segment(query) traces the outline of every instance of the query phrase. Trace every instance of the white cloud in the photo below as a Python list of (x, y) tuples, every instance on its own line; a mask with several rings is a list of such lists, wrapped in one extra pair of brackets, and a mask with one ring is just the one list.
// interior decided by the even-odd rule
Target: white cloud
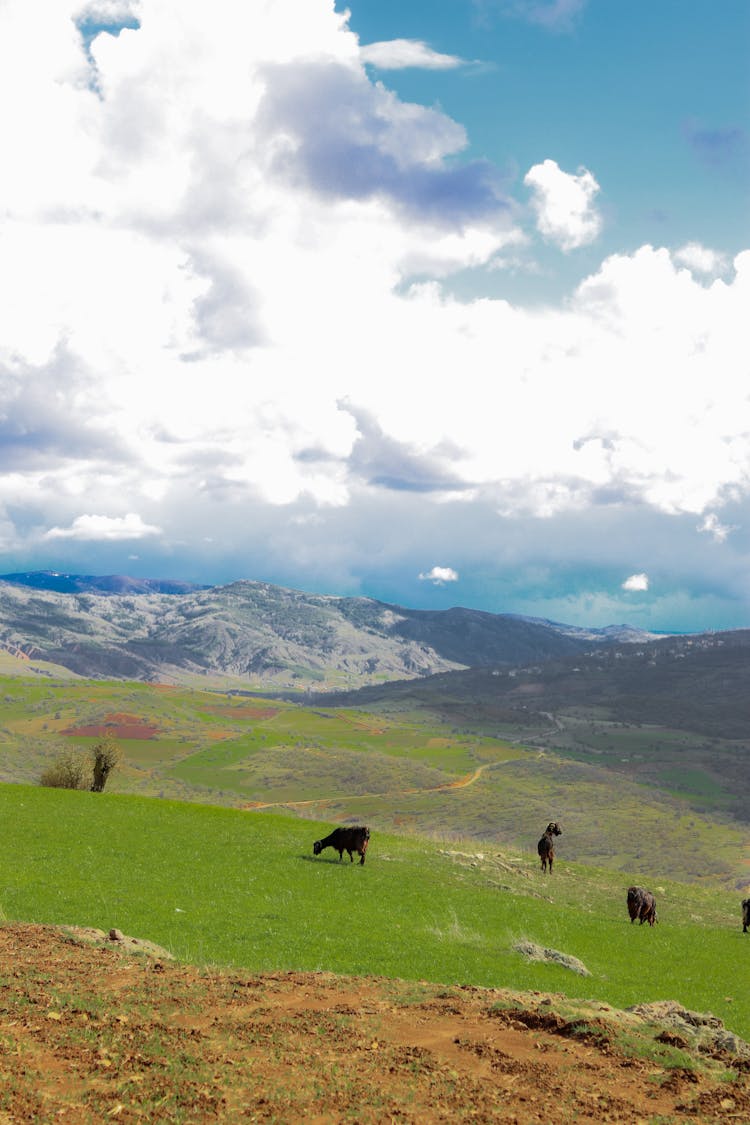
[(110, 517), (90, 514), (86, 514), (76, 517), (69, 528), (54, 527), (44, 534), (46, 539), (70, 539), (86, 541), (115, 541), (139, 539), (160, 534), (161, 528), (146, 524), (137, 513), (129, 513), (123, 517)]
[[(451, 557), (458, 512), (467, 553), (492, 542), (497, 529), (630, 509), (689, 522), (692, 537), (717, 556), (709, 540), (695, 535), (696, 522), (715, 538), (725, 525), (709, 521), (750, 494), (750, 403), (746, 397), (750, 253), (740, 254), (720, 279), (705, 283), (709, 257), (650, 246), (609, 256), (560, 304), (525, 306), (502, 298), (451, 298), (440, 279), (491, 263), (527, 238), (522, 212), (493, 166), (465, 158), (466, 130), (437, 109), (408, 104), (366, 74), (356, 37), (328, 0), (280, 0), (260, 5), (217, 0), (210, 21), (200, 0), (142, 0), (138, 7), (99, 4), (99, 12), (137, 12), (141, 27), (93, 39), (90, 63), (72, 19), (83, 10), (74, 0), (0, 4), (0, 96), (19, 111), (0, 118), (2, 239), (0, 259), (0, 434), (7, 470), (0, 478), (0, 541), (21, 555), (47, 527), (46, 547), (135, 539), (184, 555), (232, 559), (237, 571), (249, 566), (255, 542), (279, 565), (331, 565), (323, 573), (347, 576), (353, 556), (367, 567), (390, 538), (389, 513), (398, 502), (408, 513), (388, 560), (402, 559), (415, 511), (429, 534), (407, 565), (411, 582), (425, 557)], [(569, 250), (590, 240), (600, 228), (592, 173), (567, 174), (547, 159), (527, 175), (542, 234)], [(80, 512), (146, 512), (149, 516), (80, 516)], [(463, 576), (472, 568), (452, 554)]]
[(676, 250), (673, 255), (675, 261), (688, 267), (692, 272), (710, 276), (717, 276), (726, 272), (729, 267), (729, 263), (726, 256), (696, 242), (691, 242)]
[(724, 543), (733, 530), (737, 530), (736, 525), (726, 524), (722, 524), (715, 513), (709, 512), (704, 517), (702, 521), (697, 527), (700, 532), (709, 534), (716, 543)]
[(524, 183), (533, 190), (531, 205), (536, 215), (538, 229), (545, 239), (556, 244), (566, 252), (592, 242), (599, 235), (602, 225), (601, 217), (592, 203), (601, 188), (589, 170), (582, 168), (575, 174), (565, 173), (553, 159), (546, 159), (543, 163), (534, 165), (525, 176)]
[(365, 62), (385, 70), (412, 68), (435, 69), (453, 69), (465, 65), (465, 61), (456, 56), (436, 52), (423, 41), (411, 39), (395, 39), (386, 41), (375, 42), (360, 47), (360, 58)]
[(646, 592), (649, 588), (649, 579), (647, 573), (637, 573), (628, 577), (622, 584), (622, 589), (627, 591), (636, 592)]
[(429, 572), (419, 574), (419, 580), (424, 581), (428, 581), (436, 585), (441, 585), (450, 582), (454, 582), (459, 580), (459, 575), (457, 571), (450, 567), (434, 566)]

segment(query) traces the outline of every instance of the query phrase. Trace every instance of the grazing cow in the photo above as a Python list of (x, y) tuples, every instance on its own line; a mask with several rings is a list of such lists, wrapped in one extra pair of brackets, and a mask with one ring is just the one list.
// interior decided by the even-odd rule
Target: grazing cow
[(627, 905), (631, 924), (638, 918), (641, 925), (646, 921), (652, 927), (657, 921), (655, 898), (652, 893), (638, 886), (631, 886), (627, 892)]
[(332, 847), (339, 852), (340, 862), (343, 858), (343, 852), (347, 851), (353, 863), (353, 853), (357, 852), (360, 856), (360, 865), (365, 864), (365, 858), (370, 836), (369, 827), (360, 826), (356, 827), (338, 827), (325, 838), (314, 842), (314, 855), (319, 855), (322, 850), (328, 847)]
[(743, 934), (747, 932), (750, 926), (750, 897), (742, 901)]
[(541, 868), (543, 872), (547, 872), (547, 865), (549, 865), (549, 873), (551, 874), (553, 869), (554, 853), (554, 842), (553, 837), (561, 835), (562, 830), (557, 822), (550, 822), (547, 827), (544, 834), (538, 843), (538, 852), (541, 862)]

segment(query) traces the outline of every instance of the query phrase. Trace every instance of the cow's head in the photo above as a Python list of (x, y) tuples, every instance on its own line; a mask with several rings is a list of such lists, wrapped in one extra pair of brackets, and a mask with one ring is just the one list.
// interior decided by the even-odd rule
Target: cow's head
[(319, 855), (322, 850), (322, 842), (319, 840), (315, 841), (313, 847), (314, 855)]

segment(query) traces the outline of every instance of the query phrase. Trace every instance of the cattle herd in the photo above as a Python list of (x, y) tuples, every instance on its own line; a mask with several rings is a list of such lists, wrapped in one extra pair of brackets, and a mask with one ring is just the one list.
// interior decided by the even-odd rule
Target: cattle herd
[[(330, 847), (339, 852), (339, 861), (343, 860), (343, 852), (347, 852), (352, 863), (354, 852), (360, 856), (360, 865), (364, 865), (366, 853), (370, 837), (370, 830), (367, 826), (336, 827), (328, 836), (314, 842), (313, 849), (314, 855), (318, 856), (324, 849)], [(655, 896), (650, 891), (638, 886), (630, 886), (627, 891), (626, 901), (631, 924), (637, 920), (641, 926), (645, 921), (652, 927), (657, 921)], [(552, 874), (554, 855), (554, 838), (562, 834), (562, 830), (558, 822), (550, 822), (536, 847), (540, 858), (542, 872)], [(742, 900), (742, 912), (743, 932), (747, 933), (750, 928), (750, 897)]]

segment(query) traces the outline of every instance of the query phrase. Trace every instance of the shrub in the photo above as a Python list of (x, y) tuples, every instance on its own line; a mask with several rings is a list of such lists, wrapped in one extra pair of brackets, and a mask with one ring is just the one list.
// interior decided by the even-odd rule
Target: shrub
[(85, 756), (78, 751), (68, 749), (60, 752), (53, 762), (44, 769), (39, 779), (39, 784), (46, 787), (80, 790), (90, 789), (90, 767)]

